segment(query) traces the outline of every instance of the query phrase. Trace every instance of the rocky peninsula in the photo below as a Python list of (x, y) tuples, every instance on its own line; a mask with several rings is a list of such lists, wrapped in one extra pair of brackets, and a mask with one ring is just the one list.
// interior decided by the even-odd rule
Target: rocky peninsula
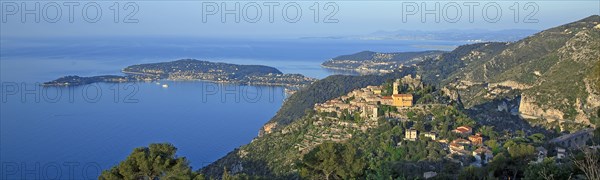
[(116, 83), (146, 81), (169, 80), (201, 80), (222, 83), (228, 83), (246, 85), (262, 85), (292, 87), (300, 87), (308, 85), (317, 80), (300, 74), (285, 74), (273, 67), (258, 65), (242, 65), (204, 61), (192, 59), (183, 59), (181, 60), (167, 62), (132, 65), (121, 70), (125, 75), (121, 76), (117, 75), (107, 75), (87, 77), (73, 76), (67, 76), (59, 78), (55, 80), (43, 83), (44, 86), (75, 86), (101, 82), (108, 83)]

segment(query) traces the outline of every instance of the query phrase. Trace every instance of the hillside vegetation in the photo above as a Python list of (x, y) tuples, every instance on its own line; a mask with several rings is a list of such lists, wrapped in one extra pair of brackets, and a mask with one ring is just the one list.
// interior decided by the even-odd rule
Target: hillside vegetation
[(543, 31), (521, 40), (509, 43), (482, 43), (462, 46), (451, 52), (443, 55), (437, 59), (431, 59), (419, 64), (419, 72), (427, 82), (438, 83), (459, 90), (462, 102), (468, 108), (497, 99), (510, 98), (518, 95), (521, 100), (517, 110), (524, 117), (530, 119), (542, 119), (542, 125), (552, 128), (571, 129), (589, 125), (595, 125), (599, 120), (595, 113), (600, 107), (600, 101), (598, 64), (600, 60), (600, 16), (595, 15), (584, 19)]

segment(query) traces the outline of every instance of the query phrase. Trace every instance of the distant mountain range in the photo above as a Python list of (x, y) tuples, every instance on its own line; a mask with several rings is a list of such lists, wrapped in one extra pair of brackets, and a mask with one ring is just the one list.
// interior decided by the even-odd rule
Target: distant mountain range
[(457, 41), (482, 42), (493, 41), (504, 41), (502, 42), (515, 41), (524, 38), (539, 31), (540, 30), (522, 29), (490, 30), (474, 29), (463, 30), (452, 29), (447, 30), (431, 31), (409, 30), (383, 31), (383, 30), (364, 35), (339, 36), (317, 37), (301, 37), (304, 39), (348, 39), (371, 40), (434, 40)]

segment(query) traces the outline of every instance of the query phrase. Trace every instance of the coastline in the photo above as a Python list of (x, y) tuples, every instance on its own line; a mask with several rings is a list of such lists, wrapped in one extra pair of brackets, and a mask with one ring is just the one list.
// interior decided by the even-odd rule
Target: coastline
[(333, 70), (337, 70), (346, 71), (354, 72), (358, 73), (362, 75), (368, 74), (385, 73), (389, 73), (389, 71), (382, 70), (364, 69), (352, 69), (340, 67), (337, 67), (329, 66), (321, 64), (320, 67), (327, 69)]

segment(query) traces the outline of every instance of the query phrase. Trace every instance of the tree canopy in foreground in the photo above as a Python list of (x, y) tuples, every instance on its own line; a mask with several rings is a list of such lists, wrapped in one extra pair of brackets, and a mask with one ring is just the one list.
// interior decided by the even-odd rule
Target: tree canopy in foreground
[(179, 157), (175, 156), (177, 148), (168, 143), (161, 143), (159, 144), (150, 144), (149, 147), (141, 147), (134, 149), (132, 153), (123, 161), (116, 166), (108, 170), (103, 171), (99, 178), (100, 179), (147, 179), (151, 180), (162, 179), (193, 179), (198, 175), (192, 172), (189, 163), (185, 157)]

